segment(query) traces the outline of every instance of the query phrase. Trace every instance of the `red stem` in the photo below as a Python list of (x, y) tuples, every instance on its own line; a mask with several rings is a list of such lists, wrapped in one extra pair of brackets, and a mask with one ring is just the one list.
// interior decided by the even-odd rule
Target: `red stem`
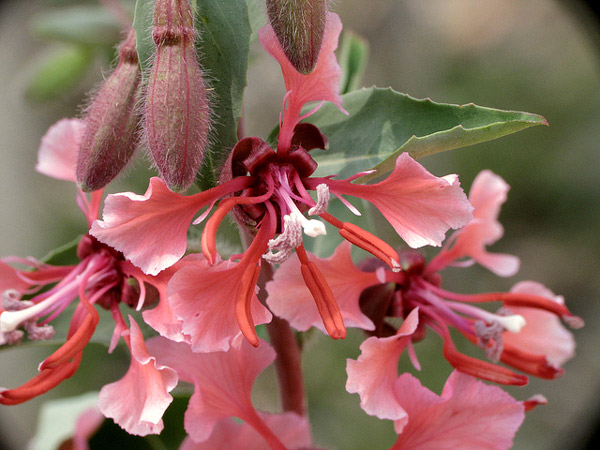
[[(306, 416), (306, 398), (301, 363), (301, 350), (294, 332), (286, 320), (273, 316), (272, 320), (267, 326), (271, 344), (274, 348), (277, 354), (275, 365), (279, 386), (283, 411), (291, 411), (303, 416)], [(271, 264), (262, 261), (260, 275), (257, 283), (260, 289), (258, 295), (259, 300), (265, 305), (267, 293), (265, 287), (267, 282), (273, 279), (273, 268)], [(252, 238), (246, 232), (242, 231), (242, 238), (245, 243)]]

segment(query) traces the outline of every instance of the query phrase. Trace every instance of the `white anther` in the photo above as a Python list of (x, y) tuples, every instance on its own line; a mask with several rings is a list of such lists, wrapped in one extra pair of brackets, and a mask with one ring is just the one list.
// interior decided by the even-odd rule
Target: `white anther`
[(315, 219), (311, 219), (306, 222), (302, 224), (305, 234), (312, 237), (316, 237), (321, 235), (325, 235), (326, 233), (325, 225), (320, 221)]
[(325, 225), (321, 221), (314, 219), (310, 219), (310, 220), (303, 216), (300, 212), (292, 211), (290, 215), (294, 220), (295, 222), (300, 224), (303, 229), (305, 234), (312, 237), (316, 237), (321, 235), (325, 235), (326, 233)]
[(516, 333), (520, 332), (522, 328), (526, 325), (526, 321), (524, 317), (520, 315), (516, 314), (515, 315), (503, 316), (497, 316), (495, 320), (497, 320), (508, 332)]

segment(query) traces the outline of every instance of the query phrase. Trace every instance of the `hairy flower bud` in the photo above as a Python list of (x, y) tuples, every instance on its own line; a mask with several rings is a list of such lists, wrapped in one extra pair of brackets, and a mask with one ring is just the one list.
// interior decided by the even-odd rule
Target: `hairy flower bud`
[(157, 48), (148, 84), (145, 111), (145, 120), (148, 145), (154, 162), (161, 176), (170, 188), (175, 191), (184, 190), (192, 183), (202, 162), (210, 128), (210, 110), (207, 97), (207, 91), (194, 49), (195, 32), (189, 0), (157, 0), (154, 13), (153, 38)]
[(136, 104), (139, 99), (140, 85), (140, 68), (136, 51), (136, 42), (135, 33), (132, 28), (127, 38), (122, 42), (119, 51), (119, 63), (112, 75), (105, 81), (87, 109), (85, 116), (85, 130), (80, 144), (76, 172), (77, 181), (83, 191), (92, 191), (102, 188), (118, 175), (129, 161), (137, 145), (138, 127), (140, 119)]
[(267, 0), (267, 13), (272, 27), (287, 58), (300, 73), (305, 74), (311, 73), (317, 62), (325, 28), (327, 8), (327, 0)]

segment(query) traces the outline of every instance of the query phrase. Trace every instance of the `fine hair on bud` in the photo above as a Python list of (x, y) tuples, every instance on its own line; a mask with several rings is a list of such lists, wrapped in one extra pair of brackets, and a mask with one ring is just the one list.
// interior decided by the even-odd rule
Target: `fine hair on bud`
[(307, 74), (313, 71), (317, 62), (321, 46), (325, 28), (327, 9), (327, 0), (266, 0), (268, 19), (286, 56), (297, 71), (303, 74)]
[(207, 145), (210, 128), (210, 109), (204, 76), (197, 59), (195, 45), (196, 34), (193, 22), (193, 14), (188, 0), (156, 0), (154, 12), (153, 39), (156, 45), (156, 51), (148, 80), (145, 104), (145, 123), (147, 142), (151, 157), (160, 175), (172, 191), (181, 191), (187, 189), (193, 182), (202, 163)]
[(101, 86), (84, 113), (85, 128), (79, 148), (76, 171), (77, 181), (83, 191), (93, 191), (104, 187), (117, 176), (130, 160), (138, 144), (140, 122), (141, 118), (137, 105), (141, 96), (141, 76), (136, 49), (135, 31), (131, 28), (127, 37), (119, 46), (119, 61), (117, 67)]

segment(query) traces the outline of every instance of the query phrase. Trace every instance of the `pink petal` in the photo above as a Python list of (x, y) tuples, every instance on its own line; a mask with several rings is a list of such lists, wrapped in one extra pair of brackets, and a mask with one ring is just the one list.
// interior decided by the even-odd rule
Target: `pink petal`
[(37, 171), (48, 176), (59, 179), (76, 182), (75, 172), (79, 148), (79, 144), (85, 128), (84, 122), (78, 119), (62, 119), (50, 127), (42, 139), (38, 154), (38, 161), (36, 167)]
[(75, 429), (73, 437), (73, 450), (89, 450), (88, 441), (100, 427), (104, 421), (104, 417), (96, 407), (94, 407), (85, 411), (78, 417), (75, 425)]
[(512, 446), (514, 435), (524, 419), (524, 408), (522, 403), (517, 401), (498, 387), (487, 385), (473, 377), (454, 371), (446, 382), (442, 395), (438, 397), (426, 388), (420, 385), (419, 381), (410, 374), (402, 374), (395, 383), (395, 393), (398, 401), (408, 413), (408, 422), (395, 444), (390, 450), (456, 450), (505, 450)]
[(102, 221), (94, 221), (90, 233), (102, 242), (111, 246), (120, 251), (135, 265), (141, 268), (145, 273), (154, 275), (178, 261), (184, 255), (187, 245), (187, 230), (195, 214), (204, 204), (205, 197), (185, 196), (171, 192), (160, 178), (153, 177), (145, 194), (140, 196), (130, 192), (110, 195), (106, 198)]
[(161, 432), (163, 428), (162, 415), (173, 399), (168, 393), (176, 386), (178, 379), (177, 373), (171, 368), (158, 364), (155, 358), (148, 353), (141, 331), (136, 323), (130, 316), (130, 340), (131, 362), (130, 368), (122, 379), (103, 387), (99, 394), (98, 407), (105, 416), (111, 418), (130, 434), (139, 435), (156, 434)]
[(488, 221), (496, 221), (499, 215), (501, 206), (506, 200), (510, 186), (499, 176), (488, 170), (482, 170), (476, 177), (473, 182), (469, 195), (469, 199), (474, 208), (473, 217)]
[[(362, 291), (368, 287), (380, 283), (374, 272), (362, 272), (354, 266), (351, 256), (351, 244), (343, 242), (329, 259), (321, 259), (309, 253), (309, 259), (315, 263), (326, 279), (336, 299), (346, 326), (374, 330), (374, 325), (370, 319), (361, 312), (359, 305), (359, 298)], [(267, 304), (274, 314), (289, 321), (292, 326), (300, 331), (305, 331), (313, 325), (325, 333), (325, 329), (312, 296), (301, 275), (300, 263), (297, 258), (293, 257), (282, 264), (276, 271), (273, 281), (267, 283), (266, 288), (268, 293)]]
[(12, 267), (5, 263), (0, 260), (0, 295), (7, 290), (15, 290), (20, 293), (22, 293), (29, 288), (29, 283), (26, 282), (18, 276), (18, 271)]
[[(235, 303), (240, 287), (240, 280), (244, 267), (240, 264), (225, 262), (211, 266), (203, 259), (180, 269), (172, 278), (167, 288), (169, 302), (173, 312), (182, 322), (182, 333), (188, 337), (194, 352), (211, 352), (228, 350), (234, 339), (239, 335), (240, 331), (235, 312)], [(251, 301), (251, 313), (256, 325), (269, 322), (272, 317), (271, 313), (261, 304), (255, 294)]]
[(338, 44), (338, 38), (342, 28), (341, 20), (337, 14), (329, 12), (327, 16), (323, 40), (316, 67), (312, 72), (306, 75), (299, 73), (287, 59), (271, 26), (267, 25), (258, 31), (259, 40), (266, 51), (278, 61), (281, 67), (287, 92), (292, 91), (289, 97), (290, 107), (297, 104), (301, 107), (306, 103), (312, 101), (330, 101), (340, 106), (342, 102), (339, 92), (340, 86), (341, 70), (337, 62), (334, 52)]
[(258, 348), (254, 348), (240, 336), (232, 342), (228, 352), (194, 353), (187, 343), (176, 343), (160, 337), (153, 338), (148, 341), (148, 347), (160, 362), (176, 369), (181, 379), (194, 383), (194, 393), (191, 398), (185, 417), (185, 429), (195, 442), (202, 442), (208, 439), (219, 421), (228, 417), (238, 417), (253, 426), (264, 426), (253, 407), (251, 400), (251, 390), (257, 375), (275, 360), (275, 352), (268, 343), (262, 342)]
[(502, 178), (488, 170), (484, 170), (478, 174), (473, 183), (469, 197), (474, 209), (473, 213), (474, 218), (460, 231), (451, 252), (458, 258), (462, 256), (469, 256), (485, 267), (500, 276), (512, 276), (519, 270), (519, 260), (516, 256), (505, 254), (496, 254), (487, 252), (485, 247), (494, 243), (501, 238), (504, 232), (502, 225), (497, 221), (501, 205), (506, 201), (507, 193), (510, 188)]
[(144, 283), (152, 286), (157, 290), (159, 298), (158, 303), (153, 309), (144, 310), (142, 314), (144, 321), (153, 328), (161, 335), (169, 339), (179, 342), (185, 341), (185, 338), (181, 331), (182, 322), (175, 315), (171, 309), (167, 299), (167, 285), (169, 280), (178, 269), (197, 259), (194, 255), (190, 255), (154, 276), (144, 274), (139, 268), (134, 266), (127, 261), (122, 262), (120, 268), (124, 275), (135, 278), (140, 284)]
[[(526, 319), (526, 324), (519, 333), (503, 333), (503, 339), (504, 343), (530, 353), (545, 355), (549, 363), (558, 368), (575, 355), (575, 342), (573, 336), (562, 324), (559, 318), (549, 312), (532, 308), (520, 307), (511, 307), (510, 309), (513, 313), (522, 315)], [(563, 296), (557, 296), (551, 291), (539, 283), (531, 281), (525, 281), (516, 284), (510, 292), (538, 295), (564, 305)]]
[[(208, 440), (197, 444), (189, 436), (178, 450), (271, 450), (271, 448), (261, 436), (251, 427), (244, 423), (240, 425), (229, 418), (218, 422)], [(310, 447), (311, 443), (309, 426), (307, 418), (290, 412), (282, 414), (259, 414), (266, 424), (286, 447), (291, 450)]]
[(365, 199), (375, 205), (409, 246), (415, 248), (427, 245), (440, 246), (449, 227), (455, 229), (463, 226), (472, 219), (472, 208), (455, 176), (438, 178), (430, 173), (406, 153), (403, 153), (397, 158), (395, 168), (387, 178), (378, 184), (364, 185), (349, 183), (342, 180), (325, 181), (334, 193), (345, 194)]
[(356, 361), (347, 358), (347, 369), (348, 379), (346, 385), (346, 390), (351, 393), (359, 393), (361, 400), (361, 408), (368, 414), (379, 418), (405, 422), (407, 417), (406, 412), (393, 394), (395, 381), (398, 377), (398, 361), (407, 343), (406, 338), (414, 333), (418, 324), (418, 307), (409, 314), (396, 335), (385, 338), (370, 337), (360, 345), (361, 354)]
[(335, 13), (327, 12), (325, 27), (322, 44), (316, 66), (312, 72), (306, 75), (299, 73), (287, 59), (271, 26), (267, 25), (258, 31), (259, 40), (267, 52), (277, 60), (281, 66), (287, 93), (284, 103), (284, 111), (279, 135), (278, 150), (289, 150), (291, 143), (294, 128), (302, 118), (300, 114), (303, 106), (308, 102), (315, 101), (330, 101), (336, 104), (341, 109), (342, 99), (339, 95), (341, 72), (334, 52), (338, 44), (338, 38), (342, 28), (341, 20)]

